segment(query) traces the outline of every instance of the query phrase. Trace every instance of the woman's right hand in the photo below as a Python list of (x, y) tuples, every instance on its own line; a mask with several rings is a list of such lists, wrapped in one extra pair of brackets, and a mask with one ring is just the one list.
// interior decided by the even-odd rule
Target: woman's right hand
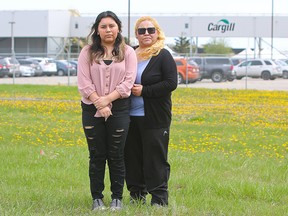
[(93, 103), (97, 109), (102, 109), (104, 107), (108, 106), (111, 102), (107, 96), (100, 96), (102, 97), (98, 97), (98, 99), (93, 102)]
[(131, 90), (132, 94), (136, 96), (141, 96), (142, 92), (142, 90), (143, 86), (140, 84), (134, 84)]

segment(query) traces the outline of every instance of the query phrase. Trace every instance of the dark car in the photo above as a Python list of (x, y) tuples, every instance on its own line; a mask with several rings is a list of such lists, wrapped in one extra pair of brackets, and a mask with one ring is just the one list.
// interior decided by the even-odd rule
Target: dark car
[(22, 59), (18, 59), (18, 61), (20, 64), (21, 65), (25, 66), (29, 66), (33, 68), (34, 70), (35, 76), (41, 76), (43, 75), (43, 71), (38, 61), (34, 60)]
[(200, 69), (201, 79), (210, 79), (214, 82), (220, 82), (228, 80), (229, 81), (233, 81), (235, 78), (235, 74), (234, 67), (233, 63), (231, 59), (227, 57), (193, 57), (189, 60), (192, 60), (196, 62)]
[(67, 60), (55, 60), (55, 62), (57, 66), (57, 74), (58, 76), (62, 76), (66, 75), (67, 76), (68, 74), (72, 76), (76, 76), (77, 72), (75, 65), (74, 66), (71, 62), (70, 64)]
[(0, 59), (0, 77), (2, 78), (6, 76), (8, 76), (9, 72), (9, 69), (6, 65), (6, 63), (4, 59)]
[(68, 62), (74, 65), (75, 65), (76, 68), (78, 65), (78, 61), (74, 60), (69, 60)]
[(234, 66), (237, 65), (243, 61), (247, 59), (239, 58), (231, 58), (232, 61)]
[(74, 65), (76, 69), (76, 73), (77, 73), (78, 65), (78, 61), (74, 60), (71, 60), (68, 62)]

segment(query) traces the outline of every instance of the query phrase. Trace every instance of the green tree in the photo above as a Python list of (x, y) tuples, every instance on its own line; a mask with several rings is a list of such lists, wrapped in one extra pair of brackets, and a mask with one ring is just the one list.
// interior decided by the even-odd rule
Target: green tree
[(190, 42), (189, 38), (186, 37), (182, 35), (183, 36), (178, 37), (180, 38), (175, 38), (175, 46), (173, 48), (174, 51), (178, 53), (189, 53), (190, 47)]
[(203, 46), (204, 50), (204, 53), (209, 54), (231, 54), (232, 52), (232, 48), (226, 43), (225, 39), (220, 39), (212, 38), (208, 43)]
[(129, 37), (124, 37), (125, 42), (126, 44), (131, 46), (131, 37), (129, 41), (128, 38)]
[(87, 44), (86, 38), (82, 38), (72, 37), (73, 38), (68, 38), (68, 40), (67, 40), (65, 45), (64, 52), (67, 53), (69, 52), (69, 44), (70, 46), (70, 50), (71, 48), (70, 52), (73, 53), (79, 53), (83, 47)]

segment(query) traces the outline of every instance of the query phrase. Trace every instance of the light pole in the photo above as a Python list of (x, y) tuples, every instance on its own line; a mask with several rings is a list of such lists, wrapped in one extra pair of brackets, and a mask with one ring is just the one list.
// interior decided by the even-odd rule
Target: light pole
[[(14, 43), (14, 33), (13, 29), (14, 31), (14, 26), (15, 22), (13, 21), (9, 22), (9, 23), (11, 26), (11, 56), (13, 60), (12, 60), (13, 62), (15, 58)], [(15, 84), (15, 70), (14, 66), (12, 66), (13, 78), (13, 84)]]
[(128, 0), (128, 43), (130, 46), (130, 0)]
[(273, 44), (274, 30), (274, 0), (272, 0), (272, 6), (271, 21), (271, 59), (273, 59), (273, 50), (274, 46)]

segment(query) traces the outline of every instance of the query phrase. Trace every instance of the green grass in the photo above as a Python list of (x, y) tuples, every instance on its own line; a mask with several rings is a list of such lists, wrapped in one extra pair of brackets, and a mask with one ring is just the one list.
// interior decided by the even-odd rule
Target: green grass
[[(171, 127), (171, 140), (169, 152), (169, 160), (171, 167), (171, 174), (169, 184), (169, 208), (155, 209), (148, 205), (140, 206), (129, 205), (129, 196), (125, 187), (124, 192), (124, 200), (125, 208), (119, 213), (113, 213), (108, 210), (100, 213), (91, 212), (91, 199), (89, 189), (88, 166), (88, 152), (81, 124), (80, 97), (76, 87), (19, 85), (0, 85), (0, 157), (2, 161), (0, 168), (0, 215), (140, 215), (243, 215), (253, 215), (257, 216), (270, 215), (288, 215), (288, 117), (288, 94), (284, 91), (218, 90), (178, 88), (173, 94), (173, 121)], [(106, 172), (104, 202), (108, 205), (110, 201), (109, 178)]]

